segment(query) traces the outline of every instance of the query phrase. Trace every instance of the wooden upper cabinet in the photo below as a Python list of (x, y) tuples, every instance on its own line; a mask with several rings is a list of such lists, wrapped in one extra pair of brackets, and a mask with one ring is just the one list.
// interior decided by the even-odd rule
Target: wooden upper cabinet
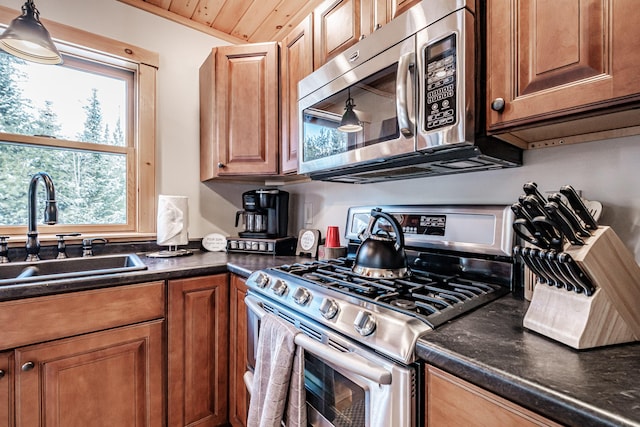
[(508, 427), (560, 426), (553, 422), (516, 404), (454, 376), (431, 366), (427, 366), (425, 389), (425, 427), (454, 426), (466, 426), (489, 427), (497, 426)]
[(201, 180), (230, 176), (273, 175), (278, 174), (279, 134), (278, 46), (276, 42), (220, 47), (214, 50), (201, 67), (200, 71), (201, 133)]
[(394, 18), (401, 14), (407, 10), (411, 7), (419, 3), (422, 0), (389, 0), (391, 4), (391, 18)]
[(392, 19), (392, 0), (361, 0), (361, 35), (365, 37), (382, 27)]
[[(640, 51), (636, 45), (640, 37), (640, 10), (634, 0), (533, 0), (517, 1), (489, 0), (487, 14), (487, 124), (490, 132), (525, 125), (640, 99)], [(500, 98), (504, 99), (504, 110), (496, 111), (491, 109), (492, 102)]]
[(327, 0), (315, 9), (313, 14), (314, 18), (314, 66), (316, 69), (338, 54), (354, 44), (361, 38), (361, 0)]
[(293, 173), (297, 172), (297, 158), (299, 135), (298, 92), (298, 82), (313, 71), (313, 48), (312, 17), (308, 16), (284, 38), (281, 44), (281, 128), (281, 174)]

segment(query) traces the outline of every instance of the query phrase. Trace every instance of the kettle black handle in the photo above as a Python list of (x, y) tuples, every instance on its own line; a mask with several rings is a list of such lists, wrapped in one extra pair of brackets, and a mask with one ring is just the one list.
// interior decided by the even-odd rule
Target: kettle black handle
[(385, 212), (382, 212), (381, 208), (376, 208), (371, 210), (371, 218), (375, 220), (370, 221), (368, 233), (371, 234), (373, 230), (373, 226), (378, 218), (382, 218), (388, 221), (391, 225), (394, 231), (396, 238), (396, 242), (394, 246), (396, 250), (400, 250), (404, 248), (404, 236), (400, 225), (394, 216)]

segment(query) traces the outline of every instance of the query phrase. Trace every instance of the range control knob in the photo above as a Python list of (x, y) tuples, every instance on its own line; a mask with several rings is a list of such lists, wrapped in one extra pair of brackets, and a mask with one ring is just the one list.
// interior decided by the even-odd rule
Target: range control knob
[(376, 327), (375, 319), (372, 314), (365, 311), (359, 311), (354, 322), (354, 328), (360, 335), (365, 336), (372, 334)]
[(267, 274), (260, 272), (262, 273), (259, 273), (255, 280), (257, 286), (261, 288), (265, 288), (269, 283), (270, 279), (268, 275)]
[(296, 289), (296, 290), (292, 295), (292, 297), (296, 303), (300, 305), (304, 305), (308, 303), (309, 302), (311, 298), (311, 294), (306, 288), (300, 287)]
[(337, 315), (338, 311), (338, 304), (334, 300), (329, 298), (324, 298), (319, 306), (319, 310), (322, 316), (327, 319), (332, 319)]
[(285, 294), (288, 288), (285, 282), (281, 280), (277, 280), (273, 285), (271, 289), (277, 296), (281, 296)]

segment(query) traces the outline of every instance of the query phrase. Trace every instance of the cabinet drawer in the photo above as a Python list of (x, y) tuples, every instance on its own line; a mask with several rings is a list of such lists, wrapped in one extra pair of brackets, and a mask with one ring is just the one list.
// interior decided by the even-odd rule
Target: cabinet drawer
[(163, 317), (165, 308), (164, 281), (107, 288), (19, 300), (0, 303), (0, 349), (6, 349), (115, 327)]

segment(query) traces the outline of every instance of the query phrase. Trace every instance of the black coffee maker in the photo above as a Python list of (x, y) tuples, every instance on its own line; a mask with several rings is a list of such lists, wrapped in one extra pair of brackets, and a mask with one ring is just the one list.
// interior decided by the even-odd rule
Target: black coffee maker
[(262, 238), (279, 238), (287, 236), (288, 218), (288, 210), (289, 194), (283, 190), (266, 188), (248, 191), (242, 194), (242, 202), (243, 210), (236, 212), (236, 220), (235, 224), (237, 228), (241, 217), (245, 229), (237, 234), (241, 237)]

